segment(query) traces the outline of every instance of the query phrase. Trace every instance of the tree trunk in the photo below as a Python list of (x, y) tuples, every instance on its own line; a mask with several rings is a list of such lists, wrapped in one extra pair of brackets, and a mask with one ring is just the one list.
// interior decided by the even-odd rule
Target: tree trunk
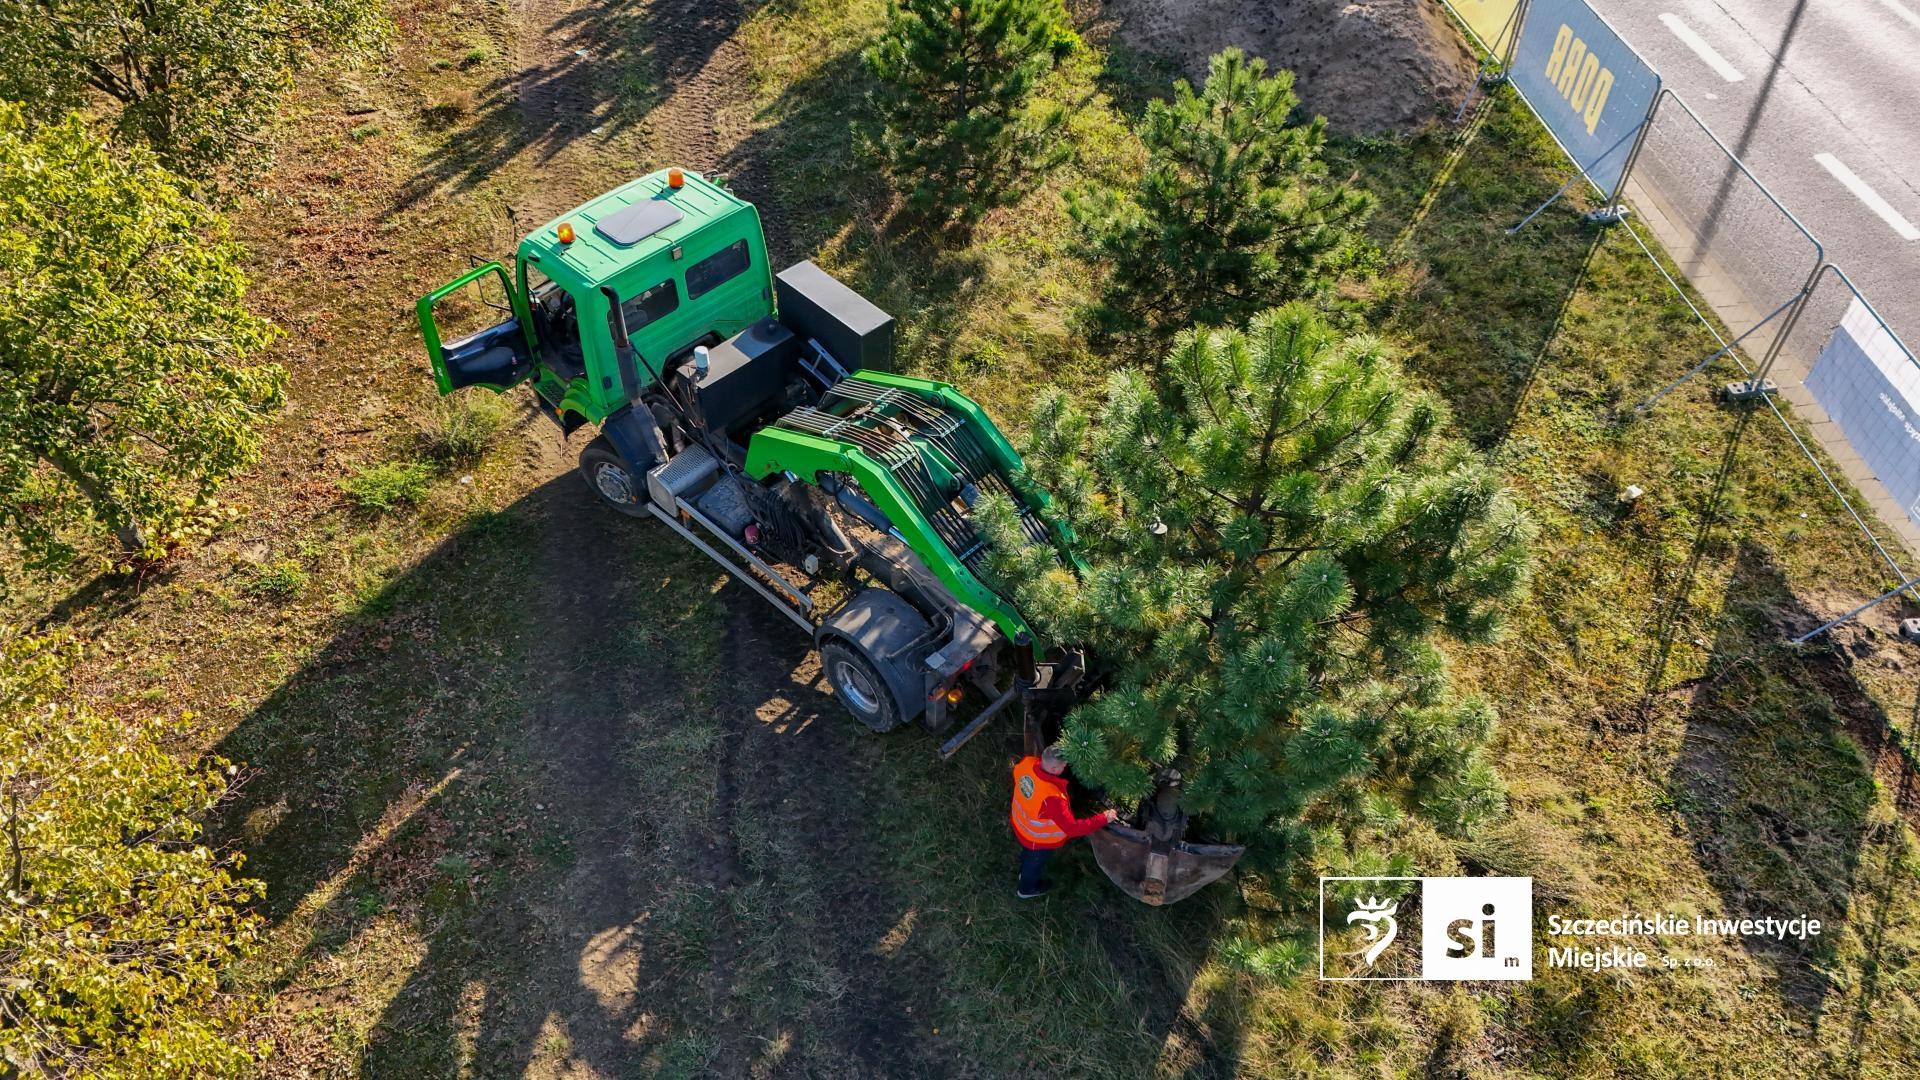
[(75, 484), (93, 505), (95, 516), (101, 521), (111, 523), (122, 554), (129, 556), (136, 555), (146, 547), (145, 537), (138, 524), (111, 493), (83, 470), (77, 462), (65, 454), (50, 452), (45, 457), (54, 467)]

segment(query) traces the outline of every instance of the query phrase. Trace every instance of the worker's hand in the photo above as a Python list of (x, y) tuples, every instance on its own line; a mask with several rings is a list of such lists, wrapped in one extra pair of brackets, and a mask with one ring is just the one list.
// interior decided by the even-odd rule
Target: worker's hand
[(1118, 811), (1114, 809), (1110, 809), (1105, 812), (1106, 824), (1111, 825), (1116, 823), (1120, 820), (1120, 815)]

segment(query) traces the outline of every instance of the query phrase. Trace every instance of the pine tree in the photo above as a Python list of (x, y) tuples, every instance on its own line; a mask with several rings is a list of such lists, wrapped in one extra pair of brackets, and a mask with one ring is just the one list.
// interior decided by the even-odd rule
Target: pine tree
[(1058, 137), (1065, 110), (1040, 107), (1035, 101), (1038, 84), (1077, 43), (1060, 0), (896, 0), (890, 5), (886, 33), (864, 56), (877, 85), (870, 99), (883, 125), (872, 144), (913, 211), (931, 220), (971, 223), (991, 209), (1016, 201), (1032, 180), (1061, 162), (1065, 151)]
[(1489, 468), (1466, 447), (1442, 435), (1446, 412), (1432, 396), (1411, 388), (1376, 338), (1337, 337), (1317, 312), (1297, 304), (1261, 314), (1246, 331), (1185, 332), (1165, 361), (1161, 383), (1131, 371), (1115, 375), (1096, 420), (1053, 393), (1037, 406), (1025, 460), (1076, 533), (1090, 569), (1078, 576), (1023, 541), (1009, 503), (985, 499), (977, 513), (994, 545), (993, 571), (1047, 638), (1084, 644), (1112, 675), (1105, 688), (1067, 717), (1062, 746), (1077, 775), (1124, 804), (1146, 799), (1177, 769), (1181, 804), (1207, 839), (1247, 844), (1249, 866), (1279, 873), (1390, 804), (1446, 827), (1463, 827), (1501, 805), (1500, 784), (1479, 753), (1495, 721), (1486, 703), (1453, 695), (1438, 640), (1481, 643), (1497, 635), (1501, 612), (1526, 586), (1531, 526)]
[(1068, 207), (1091, 251), (1110, 268), (1100, 301), (1089, 311), (1091, 323), (1102, 332), (1136, 340), (1147, 352), (1159, 352), (1180, 328), (1238, 325), (1272, 305), (1325, 292), (1363, 248), (1360, 230), (1374, 202), (1370, 196), (1346, 183), (1328, 181), (1321, 158), (1325, 140), (1324, 118), (1290, 126), (1287, 119), (1297, 104), (1291, 71), (1265, 76), (1265, 62), (1231, 48), (1212, 57), (1204, 86), (1197, 95), (1185, 80), (1175, 84), (1172, 100), (1151, 103), (1138, 131), (1147, 151), (1148, 166), (1134, 191), (1099, 188), (1074, 193)]

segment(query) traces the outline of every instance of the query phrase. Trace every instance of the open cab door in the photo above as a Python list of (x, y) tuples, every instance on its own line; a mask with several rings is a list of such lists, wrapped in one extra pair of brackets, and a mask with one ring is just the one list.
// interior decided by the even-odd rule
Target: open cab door
[(512, 287), (505, 269), (497, 262), (487, 262), (421, 298), (417, 305), (418, 321), (440, 392), (444, 395), (466, 386), (483, 386), (500, 392), (529, 378), (535, 363), (534, 331), (525, 298)]

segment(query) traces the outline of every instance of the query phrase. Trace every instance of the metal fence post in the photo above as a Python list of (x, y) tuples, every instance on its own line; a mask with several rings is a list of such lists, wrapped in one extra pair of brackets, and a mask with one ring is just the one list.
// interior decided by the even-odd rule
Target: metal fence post
[(1793, 644), (1801, 644), (1835, 627), (1848, 622), (1869, 610), (1896, 597), (1911, 588), (1916, 590), (1916, 596), (1920, 598), (1920, 577), (1906, 579), (1900, 584), (1876, 598), (1838, 617), (1803, 635), (1792, 639)]
[(1627, 209), (1624, 198), (1624, 190), (1655, 121), (1662, 100), (1669, 92), (1664, 86), (1656, 93), (1639, 129), (1615, 189), (1611, 194), (1607, 205), (1589, 212), (1586, 216), (1587, 220), (1599, 224), (1611, 224), (1624, 220), (1627, 215)]
[(1729, 396), (1736, 400), (1743, 400), (1770, 392), (1768, 376), (1809, 302), (1821, 276), (1830, 265), (1822, 258), (1808, 278), (1799, 295), (1798, 301), (1789, 313), (1780, 330), (1770, 345), (1759, 366), (1749, 379), (1742, 390)]
[(1511, 70), (1520, 39), (1531, 4), (1531, 0), (1520, 0), (1513, 14), (1510, 18), (1511, 32), (1504, 56), (1500, 58), (1500, 70), (1502, 78)]

